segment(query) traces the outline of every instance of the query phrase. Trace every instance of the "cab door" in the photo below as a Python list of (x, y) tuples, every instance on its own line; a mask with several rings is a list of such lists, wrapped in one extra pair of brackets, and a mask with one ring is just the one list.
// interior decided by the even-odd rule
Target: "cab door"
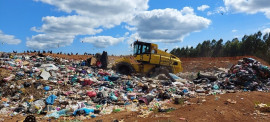
[(150, 46), (152, 45), (149, 43), (144, 43), (138, 42), (140, 43), (136, 43), (134, 46), (134, 52), (135, 56), (134, 54), (136, 60), (145, 64), (146, 63), (150, 63), (151, 55)]
[(151, 56), (150, 51), (150, 45), (145, 44), (141, 45), (142, 49), (141, 47), (142, 53), (140, 55), (140, 60), (145, 63), (150, 63), (150, 54)]

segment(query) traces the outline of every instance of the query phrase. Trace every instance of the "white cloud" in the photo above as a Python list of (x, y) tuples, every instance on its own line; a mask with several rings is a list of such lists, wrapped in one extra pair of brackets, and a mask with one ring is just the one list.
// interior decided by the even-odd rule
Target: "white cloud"
[[(185, 7), (179, 12), (183, 15), (193, 15), (194, 13), (194, 12), (193, 8), (189, 7)], [(168, 11), (173, 10), (171, 11), (175, 11), (174, 12), (178, 10), (174, 9), (165, 9), (165, 12), (167, 10)], [(175, 13), (170, 13), (173, 14), (177, 14)], [(157, 8), (157, 10), (158, 10), (158, 9)]]
[(219, 6), (221, 7), (217, 7), (214, 11), (208, 11), (207, 13), (208, 17), (209, 15), (218, 14), (222, 14), (223, 16), (223, 14), (228, 12), (228, 8), (226, 7)]
[[(90, 17), (81, 16), (73, 15), (75, 16), (58, 17), (50, 16), (44, 17), (42, 18), (43, 24), (41, 27), (41, 28), (32, 27), (31, 30), (38, 32), (42, 32), (48, 34), (52, 33), (55, 34), (61, 34), (80, 35), (84, 35), (88, 34), (92, 35), (93, 34), (99, 33), (103, 30), (101, 29), (95, 29), (102, 25), (106, 25), (107, 23), (105, 22), (106, 20), (97, 21), (97, 20), (89, 18)], [(107, 26), (109, 26), (108, 24)]]
[(0, 29), (0, 41), (1, 43), (12, 44), (17, 44), (21, 43), (21, 40), (20, 39), (16, 39), (15, 36), (11, 35), (4, 34)]
[(270, 33), (270, 28), (266, 28), (263, 30), (262, 31), (263, 34)]
[(238, 31), (239, 30), (233, 29), (232, 32), (234, 33)]
[(95, 36), (91, 37), (87, 37), (80, 40), (84, 43), (90, 43), (97, 47), (104, 48), (118, 43), (123, 41), (125, 39), (124, 37), (116, 38), (109, 36)]
[(146, 40), (142, 40), (138, 33), (137, 32), (132, 34), (127, 38), (127, 43), (130, 45), (131, 44), (135, 41), (137, 40), (144, 41)]
[(108, 18), (116, 16), (121, 17), (118, 19), (120, 19), (124, 16), (129, 16), (138, 11), (140, 11), (148, 9), (148, 0), (36, 0), (34, 1), (39, 1), (55, 6), (60, 10), (65, 12), (70, 13), (74, 11), (80, 15), (95, 17), (103, 18), (104, 17), (108, 17)]
[[(196, 15), (192, 7), (185, 7), (181, 10), (173, 9), (159, 9), (150, 11), (146, 11), (148, 8), (148, 0), (109, 0), (81, 0), (77, 1), (71, 0), (34, 0), (55, 6), (58, 10), (70, 13), (70, 15), (57, 17), (53, 16), (47, 16), (42, 18), (43, 25), (39, 27), (33, 27), (30, 29), (39, 33), (27, 39), (27, 46), (36, 49), (48, 49), (66, 46), (72, 44), (77, 35), (92, 36), (81, 39), (81, 41), (92, 43), (95, 47), (106, 47), (120, 42), (126, 39), (129, 43), (132, 39), (132, 42), (137, 39), (143, 39), (143, 41), (174, 42), (182, 41), (184, 37), (188, 35), (192, 32), (197, 32), (209, 26), (211, 22), (211, 20)], [(127, 33), (124, 37), (116, 38), (109, 36), (94, 36), (99, 33), (100, 33), (105, 29), (109, 29), (121, 24), (122, 22), (127, 24), (124, 28), (134, 33), (130, 35)], [(129, 35), (129, 38), (125, 37)]]
[(169, 8), (165, 9), (154, 9), (156, 10), (142, 12), (135, 17), (134, 19), (134, 23), (133, 23), (137, 28), (137, 33), (136, 33), (131, 36), (138, 38), (140, 37), (141, 39), (145, 41), (162, 42), (167, 42), (172, 43), (182, 41), (185, 36), (192, 32), (197, 32), (209, 26), (211, 22), (211, 20), (195, 15), (195, 14), (192, 8), (188, 7), (184, 7), (182, 10), (172, 9)]
[(54, 48), (63, 47), (71, 44), (73, 41), (75, 37), (76, 36), (71, 35), (59, 34), (40, 34), (36, 35), (31, 37), (32, 38), (27, 38), (26, 46), (31, 48), (34, 49), (42, 50), (43, 49), (50, 49)]
[(203, 5), (196, 8), (198, 9), (196, 10), (203, 11), (207, 9), (211, 7), (207, 5)]
[(260, 12), (265, 14), (267, 18), (269, 18), (270, 20), (270, 7), (269, 0), (223, 0), (226, 7), (227, 7), (233, 11), (237, 13), (244, 13), (253, 14), (258, 13)]
[(136, 31), (138, 29), (135, 27), (131, 27), (127, 25), (123, 26), (126, 27), (124, 28), (130, 31)]
[(147, 10), (148, 8), (148, 0), (137, 0), (135, 1), (125, 0), (78, 0), (78, 1), (72, 0), (34, 0), (41, 2), (49, 4), (57, 7), (61, 11), (63, 11), (72, 14), (72, 15), (58, 17), (52, 16), (47, 16), (42, 18), (43, 24), (41, 27), (32, 27), (31, 30), (41, 33), (30, 38), (28, 37), (27, 46), (31, 48), (37, 48), (36, 46), (40, 42), (41, 46), (37, 47), (41, 49), (44, 48), (55, 48), (58, 46), (53, 46), (53, 44), (56, 40), (64, 46), (71, 44), (73, 41), (75, 36), (80, 35), (94, 35), (103, 31), (103, 28), (112, 28), (119, 25), (123, 22), (130, 22), (133, 18), (137, 12)]

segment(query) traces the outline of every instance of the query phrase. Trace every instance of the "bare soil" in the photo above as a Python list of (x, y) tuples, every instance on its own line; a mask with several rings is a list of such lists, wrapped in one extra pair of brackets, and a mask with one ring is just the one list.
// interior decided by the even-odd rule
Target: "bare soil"
[(11, 72), (8, 70), (0, 68), (0, 81), (1, 81), (5, 78), (9, 76)]
[(210, 71), (214, 70), (218, 68), (229, 68), (233, 65), (238, 63), (238, 60), (245, 58), (243, 57), (248, 57), (253, 58), (260, 62), (264, 65), (270, 66), (268, 63), (259, 58), (252, 56), (239, 56), (235, 57), (218, 57), (214, 58), (210, 57), (190, 58), (180, 58), (180, 59), (182, 62), (183, 72), (193, 72), (206, 71)]

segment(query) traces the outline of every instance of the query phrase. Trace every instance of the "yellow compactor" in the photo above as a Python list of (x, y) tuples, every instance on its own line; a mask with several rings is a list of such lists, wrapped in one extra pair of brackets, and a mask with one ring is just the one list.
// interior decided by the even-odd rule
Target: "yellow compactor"
[(125, 57), (121, 58), (117, 60), (116, 61), (113, 67), (118, 73), (123, 74), (129, 75), (133, 73), (139, 73), (151, 76), (162, 73), (174, 73), (174, 74), (182, 71), (183, 69), (181, 65), (181, 60), (177, 57), (171, 54), (166, 52), (159, 49), (157, 44), (151, 43), (142, 42), (137, 40), (133, 43), (134, 51), (133, 56)]

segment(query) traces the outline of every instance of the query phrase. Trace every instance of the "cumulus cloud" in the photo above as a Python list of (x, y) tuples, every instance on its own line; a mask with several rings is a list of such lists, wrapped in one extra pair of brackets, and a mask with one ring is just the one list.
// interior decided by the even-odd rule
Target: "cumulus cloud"
[(131, 27), (127, 25), (125, 25), (124, 28), (130, 31), (136, 31), (138, 29), (135, 27)]
[(43, 32), (47, 34), (52, 34), (50, 33), (57, 34), (62, 34), (79, 35), (94, 34), (98, 33), (102, 31), (102, 29), (97, 29), (99, 26), (104, 25), (106, 24), (105, 20), (101, 21), (98, 22), (97, 20), (89, 18), (90, 17), (79, 16), (73, 15), (75, 16), (58, 17), (50, 16), (44, 17), (42, 18), (43, 24), (40, 28), (34, 27), (31, 28), (31, 30), (38, 32)]
[(238, 31), (239, 30), (233, 29), (232, 32), (234, 33)]
[(211, 11), (208, 11), (207, 13), (208, 17), (209, 15), (218, 14), (223, 14), (228, 12), (229, 11), (227, 7), (225, 7), (219, 6), (221, 7), (217, 7), (215, 10)]
[(198, 9), (196, 10), (203, 11), (207, 9), (211, 7), (207, 5), (203, 5), (196, 8)]
[(65, 12), (70, 13), (74, 11), (80, 15), (90, 16), (95, 17), (103, 18), (104, 17), (112, 17), (117, 16), (121, 18), (124, 16), (129, 16), (133, 14), (131, 13), (148, 9), (148, 0), (36, 0), (34, 1), (39, 1), (55, 6), (60, 10)]
[(192, 32), (197, 32), (209, 26), (211, 22), (211, 20), (195, 15), (194, 10), (189, 7), (185, 7), (181, 10), (166, 8), (168, 9), (157, 9), (150, 11), (145, 11), (138, 14), (134, 19), (134, 23), (133, 23), (137, 28), (137, 33), (132, 35), (133, 37), (137, 37), (138, 39), (138, 36), (142, 39), (146, 41), (162, 42), (166, 42), (171, 43), (182, 41), (185, 36)]
[(90, 43), (97, 47), (102, 48), (108, 47), (108, 46), (116, 44), (123, 41), (125, 39), (124, 37), (116, 38), (109, 36), (95, 36), (91, 37), (87, 37), (80, 40), (84, 43)]
[(133, 44), (133, 42), (137, 40), (145, 41), (146, 40), (142, 40), (138, 33), (137, 32), (132, 34), (126, 39), (128, 44), (131, 45), (129, 44)]
[(1, 29), (0, 31), (0, 41), (1, 43), (12, 44), (17, 44), (21, 43), (21, 40), (20, 39), (16, 39), (15, 36), (11, 35), (4, 34)]
[[(116, 44), (124, 40), (130, 42), (138, 39), (142, 39), (145, 41), (168, 42), (172, 43), (182, 41), (184, 37), (188, 35), (192, 32), (197, 32), (208, 27), (211, 22), (211, 20), (196, 15), (193, 8), (189, 7), (185, 7), (181, 10), (173, 9), (159, 9), (148, 11), (148, 0), (112, 0), (108, 1), (104, 0), (81, 0), (77, 1), (71, 0), (34, 0), (36, 1), (45, 3), (56, 7), (60, 11), (70, 13), (70, 15), (57, 17), (55, 16), (47, 16), (42, 18), (43, 25), (39, 27), (32, 27), (31, 30), (40, 33), (27, 39), (26, 43), (28, 47), (36, 49), (48, 49), (66, 46), (72, 44), (77, 35), (90, 36), (79, 40), (90, 43), (97, 47), (105, 47)], [(124, 28), (132, 32), (127, 39), (126, 35), (120, 38), (108, 36), (94, 36), (99, 33), (100, 33), (105, 29), (109, 29), (121, 24), (122, 22), (127, 24)], [(205, 6), (199, 9), (208, 9)]]
[(266, 16), (266, 17), (270, 19), (270, 7), (269, 0), (224, 0), (224, 2), (225, 6), (232, 10), (233, 11), (237, 13), (244, 13), (253, 14), (258, 13), (260, 12), (265, 14)]
[[(52, 16), (47, 16), (42, 18), (43, 25), (40, 27), (32, 27), (31, 30), (41, 33), (32, 37), (27, 39), (27, 46), (31, 48), (37, 48), (36, 46), (40, 41), (40, 46), (37, 47), (41, 49), (44, 48), (56, 48), (52, 45), (56, 40), (64, 46), (71, 44), (73, 41), (75, 36), (80, 35), (94, 35), (103, 31), (103, 28), (112, 28), (119, 25), (123, 22), (128, 22), (132, 20), (134, 16), (137, 12), (147, 10), (148, 8), (148, 0), (138, 0), (134, 1), (126, 0), (108, 0), (110, 1), (102, 0), (81, 0), (77, 1), (73, 0), (34, 0), (40, 2), (52, 5), (56, 7), (61, 11), (63, 11), (72, 14), (72, 15), (58, 17)], [(109, 44), (115, 44), (114, 42)]]
[(32, 38), (27, 38), (26, 46), (31, 48), (34, 49), (42, 50), (43, 49), (50, 49), (54, 48), (63, 47), (72, 44), (73, 40), (74, 40), (75, 36), (71, 35), (66, 35), (60, 34), (62, 35), (56, 34), (39, 34), (37, 35), (30, 37)]

